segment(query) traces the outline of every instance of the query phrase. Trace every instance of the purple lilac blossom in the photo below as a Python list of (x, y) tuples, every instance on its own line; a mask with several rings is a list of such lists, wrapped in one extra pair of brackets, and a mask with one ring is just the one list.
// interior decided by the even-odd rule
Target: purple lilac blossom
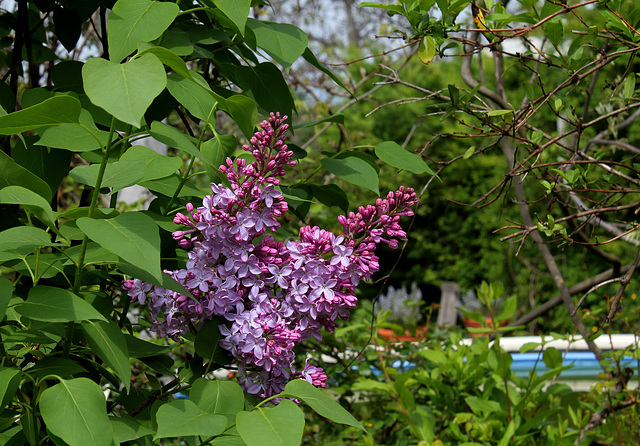
[(229, 324), (220, 326), (221, 346), (230, 352), (238, 363), (239, 375), (238, 381), (248, 393), (266, 397), (280, 393), (289, 379), (300, 378), (320, 387), (326, 387), (327, 376), (322, 368), (306, 363), (303, 370), (295, 371), (295, 345), (310, 338), (321, 339), (321, 330), (334, 331), (339, 319), (347, 319), (351, 308), (356, 305), (355, 289), (361, 279), (368, 280), (379, 268), (376, 245), (384, 242), (394, 249), (406, 235), (398, 223), (401, 216), (411, 216), (417, 199), (413, 189), (403, 187), (370, 205), (337, 219), (345, 233), (338, 236), (321, 228), (306, 226), (299, 229), (299, 239), (282, 243), (266, 233), (277, 230), (280, 225), (277, 220), (288, 208), (282, 194), (277, 188), (286, 168), (296, 164), (285, 142), (287, 129), (286, 116), (272, 113), (269, 119), (261, 123), (262, 131), (255, 134), (243, 148), (256, 158), (250, 164), (244, 159), (228, 160), (220, 168), (230, 182), (231, 188), (218, 184), (211, 184), (212, 195), (205, 196), (200, 208), (187, 203), (186, 214), (178, 213), (173, 221), (187, 228), (174, 232), (173, 237), (181, 247), (189, 250), (185, 269), (165, 272), (189, 290), (196, 299), (137, 280), (124, 280), (123, 288), (133, 300), (148, 306), (155, 332), (179, 341), (181, 336), (214, 316), (223, 316)]

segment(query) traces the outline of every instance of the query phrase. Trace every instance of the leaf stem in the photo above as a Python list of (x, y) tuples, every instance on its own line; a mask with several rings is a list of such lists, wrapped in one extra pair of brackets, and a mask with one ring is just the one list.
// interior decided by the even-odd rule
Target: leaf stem
[[(108, 161), (108, 157), (112, 146), (115, 129), (115, 117), (112, 117), (108, 140), (107, 144), (103, 151), (103, 155), (96, 181), (87, 217), (92, 218), (94, 212), (97, 206), (98, 199), (100, 195), (100, 189)], [(77, 295), (81, 285), (85, 259), (88, 242), (88, 238), (86, 234), (83, 237), (79, 254), (78, 259), (72, 292)], [(63, 358), (68, 358), (70, 351), (75, 323), (70, 321), (67, 325), (63, 354)]]

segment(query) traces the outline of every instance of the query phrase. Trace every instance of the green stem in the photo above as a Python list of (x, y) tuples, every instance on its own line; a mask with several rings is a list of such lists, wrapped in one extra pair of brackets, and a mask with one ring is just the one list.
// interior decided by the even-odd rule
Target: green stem
[[(181, 178), (179, 183), (164, 212), (165, 217), (169, 213), (183, 186), (190, 177), (190, 173), (192, 169), (195, 162), (195, 156), (192, 156), (189, 164)], [(207, 125), (208, 121), (207, 121), (198, 139), (196, 147), (199, 152)], [(192, 136), (193, 133), (187, 124), (187, 128)], [(186, 119), (185, 122), (186, 125)]]
[[(115, 134), (115, 117), (112, 118), (109, 135), (107, 144), (103, 151), (103, 155), (99, 170), (88, 213), (88, 217), (92, 218), (97, 205), (100, 194), (101, 185), (108, 160), (109, 153), (112, 147), (114, 132)], [(82, 241), (72, 290), (74, 294), (78, 294), (81, 285), (85, 259), (88, 242), (88, 237), (84, 235)], [(72, 342), (73, 334), (75, 323), (70, 321), (67, 325), (63, 355), (64, 358), (68, 358)]]
[[(103, 155), (95, 185), (87, 217), (92, 218), (97, 205), (100, 194), (101, 185), (108, 160), (108, 156), (112, 146), (113, 138), (115, 131), (115, 118), (112, 116), (112, 120), (107, 145), (103, 151)], [(73, 292), (77, 294), (80, 288), (88, 240), (88, 236), (84, 235), (81, 246), (73, 288)]]
[(195, 161), (195, 157), (192, 157), (189, 164), (181, 178), (179, 183), (164, 212), (165, 217), (169, 213), (182, 188), (188, 179), (189, 177), (189, 173), (193, 166)]

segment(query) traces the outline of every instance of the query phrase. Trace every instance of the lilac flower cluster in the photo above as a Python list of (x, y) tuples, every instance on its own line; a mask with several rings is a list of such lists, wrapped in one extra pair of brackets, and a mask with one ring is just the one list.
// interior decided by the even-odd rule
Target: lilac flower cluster
[(204, 197), (202, 206), (186, 205), (187, 215), (178, 213), (173, 221), (187, 228), (172, 234), (180, 245), (189, 250), (185, 269), (164, 271), (189, 290), (195, 299), (136, 279), (124, 281), (123, 287), (134, 301), (148, 305), (153, 321), (153, 329), (161, 335), (176, 338), (214, 316), (223, 316), (229, 323), (220, 326), (221, 346), (229, 351), (238, 362), (240, 382), (247, 392), (265, 397), (280, 393), (291, 378), (302, 378), (317, 386), (325, 387), (327, 378), (322, 368), (306, 363), (300, 372), (294, 369), (295, 345), (311, 337), (321, 340), (321, 329), (334, 330), (338, 319), (346, 319), (356, 303), (355, 288), (362, 279), (368, 280), (379, 267), (375, 246), (383, 241), (394, 249), (406, 234), (398, 223), (401, 216), (410, 216), (417, 199), (413, 189), (403, 187), (376, 202), (375, 206), (360, 207), (358, 212), (339, 217), (345, 235), (337, 235), (320, 228), (307, 226), (300, 229), (299, 239), (285, 243), (275, 240), (267, 231), (276, 231), (280, 225), (277, 219), (287, 211), (287, 204), (277, 187), (287, 167), (296, 165), (285, 142), (288, 126), (279, 114), (271, 114), (270, 118), (261, 124), (262, 129), (243, 148), (251, 153), (256, 160), (249, 163), (244, 158), (228, 159), (220, 169), (231, 183), (231, 188), (218, 184), (211, 184), (212, 194)]

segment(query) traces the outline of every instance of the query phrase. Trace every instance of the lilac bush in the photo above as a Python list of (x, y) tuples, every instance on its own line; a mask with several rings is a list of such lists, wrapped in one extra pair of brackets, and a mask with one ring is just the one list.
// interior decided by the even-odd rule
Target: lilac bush
[(269, 119), (261, 123), (262, 131), (255, 134), (243, 149), (251, 153), (256, 161), (228, 158), (220, 170), (230, 182), (231, 188), (218, 184), (211, 184), (212, 195), (205, 196), (199, 208), (187, 203), (187, 215), (178, 213), (173, 221), (186, 227), (172, 235), (189, 252), (185, 270), (164, 271), (189, 290), (195, 299), (136, 279), (124, 281), (123, 287), (134, 301), (148, 305), (153, 322), (152, 328), (161, 335), (176, 339), (214, 316), (223, 316), (229, 323), (219, 327), (222, 337), (220, 345), (231, 353), (238, 363), (239, 381), (247, 392), (264, 398), (279, 393), (290, 379), (301, 378), (319, 387), (325, 387), (327, 378), (322, 368), (306, 363), (302, 370), (294, 370), (295, 346), (311, 337), (321, 339), (321, 330), (334, 331), (338, 319), (346, 319), (356, 303), (355, 289), (361, 279), (368, 280), (379, 268), (376, 246), (383, 242), (395, 249), (406, 234), (399, 225), (400, 217), (413, 215), (411, 208), (417, 201), (415, 190), (403, 187), (370, 205), (338, 218), (345, 234), (338, 235), (315, 226), (301, 227), (298, 239), (285, 242), (277, 241), (267, 232), (275, 232), (280, 225), (277, 219), (287, 211), (287, 204), (277, 187), (287, 168), (296, 164), (285, 142), (287, 130), (286, 117), (272, 113)]

